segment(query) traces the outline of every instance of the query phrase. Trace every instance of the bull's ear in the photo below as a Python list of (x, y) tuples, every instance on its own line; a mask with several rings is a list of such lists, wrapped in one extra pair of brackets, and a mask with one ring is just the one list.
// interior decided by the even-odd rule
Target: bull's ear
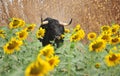
[(69, 23), (59, 22), (60, 24), (66, 26), (71, 24), (72, 22), (72, 17)]

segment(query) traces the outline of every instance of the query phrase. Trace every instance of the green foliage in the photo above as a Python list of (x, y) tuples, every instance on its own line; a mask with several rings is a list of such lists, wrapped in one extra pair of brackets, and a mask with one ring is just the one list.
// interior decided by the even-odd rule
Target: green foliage
[[(104, 62), (104, 56), (109, 53), (105, 50), (102, 52), (98, 53), (94, 52), (90, 52), (88, 48), (88, 45), (85, 45), (80, 42), (70, 42), (69, 40), (71, 33), (67, 33), (69, 34), (65, 34), (64, 43), (60, 48), (56, 48), (55, 52), (60, 58), (60, 64), (56, 67), (57, 68), (48, 75), (53, 76), (119, 76), (120, 74), (119, 70), (120, 70), (119, 65), (112, 67), (107, 67), (105, 63)], [(24, 72), (26, 68), (28, 65), (29, 64), (35, 60), (39, 52), (39, 51), (42, 47), (41, 43), (37, 40), (35, 32), (31, 32), (30, 31), (28, 39), (29, 38), (32, 40), (24, 40), (24, 44), (20, 49), (20, 51), (17, 51), (12, 54), (8, 55), (4, 53), (3, 48), (4, 44), (8, 42), (11, 37), (15, 36), (15, 32), (19, 31), (21, 29), (13, 29), (11, 30), (6, 27), (2, 27), (4, 28), (0, 28), (6, 31), (6, 38), (4, 39), (0, 38), (0, 76), (24, 76)], [(101, 65), (98, 67), (94, 66), (98, 63)], [(107, 49), (109, 49), (114, 46), (108, 46)], [(120, 45), (119, 43), (118, 47)]]
[(24, 71), (28, 65), (29, 64), (34, 61), (36, 57), (39, 52), (40, 47), (41, 49), (41, 44), (37, 38), (36, 39), (36, 34), (32, 32), (31, 31), (28, 38), (31, 38), (31, 40), (24, 40), (24, 44), (20, 47), (20, 50), (15, 52), (12, 54), (5, 54), (3, 50), (3, 46), (12, 38), (10, 37), (14, 37), (15, 36), (15, 32), (19, 31), (21, 29), (11, 29), (11, 30), (6, 27), (1, 28), (3, 27), (0, 28), (1, 29), (5, 30), (6, 34), (6, 38), (5, 39), (1, 38), (0, 39), (0, 45), (1, 43), (0, 48), (0, 69), (1, 67), (0, 72), (0, 76), (9, 76), (7, 75), (12, 76), (16, 76), (16, 75), (20, 76), (24, 76)]

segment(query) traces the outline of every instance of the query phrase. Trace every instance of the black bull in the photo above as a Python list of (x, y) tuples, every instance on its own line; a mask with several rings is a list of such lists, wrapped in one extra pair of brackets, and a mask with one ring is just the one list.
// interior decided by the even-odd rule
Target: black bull
[(59, 22), (58, 20), (51, 18), (47, 17), (49, 18), (47, 18), (43, 20), (42, 19), (41, 17), (41, 23), (40, 28), (43, 27), (41, 28), (45, 29), (45, 34), (43, 38), (41, 38), (43, 39), (39, 38), (40, 42), (42, 42), (42, 46), (45, 46), (49, 44), (53, 44), (54, 46), (59, 47), (61, 44), (62, 43), (64, 42), (63, 37), (62, 39), (61, 35), (64, 34), (65, 28), (64, 30), (64, 25), (70, 25), (72, 21), (72, 18), (68, 24), (66, 23)]

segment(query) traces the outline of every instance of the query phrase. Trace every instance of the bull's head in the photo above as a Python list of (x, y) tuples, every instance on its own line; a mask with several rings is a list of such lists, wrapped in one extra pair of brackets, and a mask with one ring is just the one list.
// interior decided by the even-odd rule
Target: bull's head
[(71, 24), (72, 20), (72, 18), (69, 23), (67, 23), (59, 22), (58, 20), (54, 19), (47, 17), (49, 18), (44, 19), (44, 21), (41, 17), (41, 26), (39, 27), (43, 27), (41, 28), (45, 29), (45, 35), (42, 40), (41, 38), (40, 41), (41, 41), (43, 46), (47, 45), (47, 44), (51, 43), (52, 40), (54, 43), (52, 43), (57, 45), (57, 48), (61, 42), (62, 43), (63, 43), (63, 39), (61, 37), (62, 34), (64, 34), (64, 26), (69, 25)]
[(46, 18), (44, 21), (41, 17), (41, 26), (43, 26), (43, 28), (44, 28), (48, 31), (52, 33), (51, 37), (52, 35), (54, 39), (55, 38), (60, 39), (61, 36), (64, 32), (64, 26), (70, 25), (72, 22), (72, 18), (69, 23), (59, 22), (58, 20), (50, 18)]

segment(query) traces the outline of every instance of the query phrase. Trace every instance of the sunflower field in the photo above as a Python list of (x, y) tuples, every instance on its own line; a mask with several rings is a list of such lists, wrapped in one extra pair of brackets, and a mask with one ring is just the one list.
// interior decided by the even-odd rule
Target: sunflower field
[[(23, 20), (18, 18), (13, 18), (9, 19), (9, 25), (0, 27), (0, 76), (119, 76), (120, 74), (120, 46), (120, 25), (115, 23), (110, 25), (102, 25), (100, 29), (99, 33), (95, 33), (94, 31), (87, 34), (85, 32), (80, 25), (80, 24), (76, 25), (73, 29), (65, 29), (65, 32), (63, 36), (62, 34), (62, 38), (64, 38), (64, 43), (61, 47), (57, 48), (53, 46), (50, 44), (44, 47), (43, 48), (41, 42), (37, 39), (44, 37), (45, 31), (44, 29), (40, 28), (35, 24), (31, 23), (27, 23)], [(80, 40), (83, 40), (86, 36), (87, 37), (88, 43), (86, 44), (82, 44), (84, 43)]]

